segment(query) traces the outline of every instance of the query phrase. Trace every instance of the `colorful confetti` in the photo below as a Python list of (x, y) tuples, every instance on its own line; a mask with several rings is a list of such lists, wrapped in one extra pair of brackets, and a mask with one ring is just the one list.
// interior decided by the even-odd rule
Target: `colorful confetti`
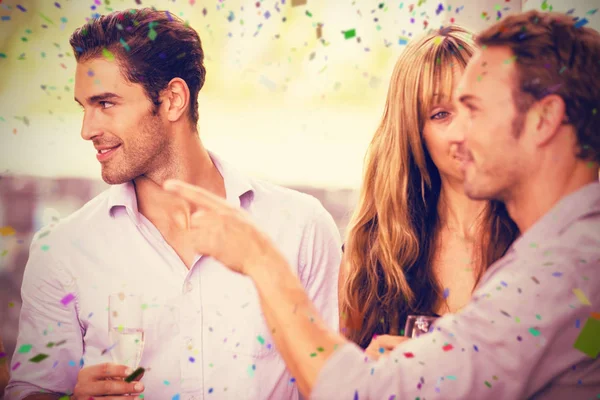
[(75, 295), (74, 297), (73, 293), (70, 293), (61, 299), (61, 303), (65, 306), (67, 306), (73, 299), (74, 301)]
[(574, 348), (593, 358), (596, 358), (600, 352), (600, 320), (589, 317), (574, 344)]
[(39, 363), (40, 362), (45, 359), (49, 357), (47, 354), (43, 354), (41, 353), (28, 360), (31, 362)]
[(587, 297), (580, 288), (576, 288), (572, 290), (574, 291), (573, 292), (579, 301), (582, 305), (591, 305), (591, 303)]

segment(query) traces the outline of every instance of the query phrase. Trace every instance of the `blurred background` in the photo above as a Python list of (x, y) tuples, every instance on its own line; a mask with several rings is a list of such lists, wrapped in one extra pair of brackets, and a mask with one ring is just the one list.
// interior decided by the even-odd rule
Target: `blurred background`
[(199, 96), (199, 132), (206, 146), (245, 173), (316, 196), (334, 217), (342, 235), (358, 196), (364, 153), (382, 114), (389, 78), (395, 62), (408, 41), (426, 31), (457, 22), (476, 32), (512, 13), (532, 9), (567, 12), (583, 24), (600, 30), (599, 1), (555, 1), (471, 0), (467, 1), (265, 0), (40, 0), (22, 1), (0, 0), (0, 334), (7, 350), (0, 357), (0, 362), (8, 362), (14, 352), (20, 307), (20, 288), (32, 234), (43, 226), (68, 215), (108, 187), (100, 178), (100, 168), (92, 145), (79, 137), (83, 115), (73, 99), (75, 61), (68, 40), (73, 30), (95, 16), (129, 8), (154, 7), (178, 15), (199, 32), (206, 55), (207, 81)]

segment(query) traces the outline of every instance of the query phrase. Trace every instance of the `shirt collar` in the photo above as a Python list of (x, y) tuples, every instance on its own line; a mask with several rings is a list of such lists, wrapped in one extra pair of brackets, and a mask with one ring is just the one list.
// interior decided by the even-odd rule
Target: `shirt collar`
[(577, 220), (588, 215), (600, 212), (600, 183), (596, 181), (588, 184), (558, 201), (552, 209), (541, 218), (528, 230), (517, 239), (513, 245), (513, 249), (519, 252), (525, 251), (526, 248), (537, 246), (537, 242), (546, 237), (558, 236), (564, 229), (568, 227)]
[[(224, 180), (226, 192), (226, 201), (234, 206), (239, 207), (247, 208), (254, 198), (254, 189), (249, 178), (239, 172), (229, 164), (213, 153), (209, 151), (209, 155), (214, 164)], [(108, 210), (110, 217), (114, 216), (113, 209), (120, 206), (124, 207), (131, 218), (138, 224), (140, 222), (137, 204), (137, 198), (133, 181), (129, 181), (125, 183), (116, 185), (110, 185), (108, 197)]]

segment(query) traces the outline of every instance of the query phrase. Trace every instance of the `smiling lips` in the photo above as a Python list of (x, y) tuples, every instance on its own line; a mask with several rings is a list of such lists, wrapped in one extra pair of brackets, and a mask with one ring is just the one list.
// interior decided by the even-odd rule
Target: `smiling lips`
[(97, 158), (100, 162), (105, 161), (112, 156), (121, 145), (120, 144), (118, 145), (110, 148), (104, 147), (102, 149), (98, 149)]

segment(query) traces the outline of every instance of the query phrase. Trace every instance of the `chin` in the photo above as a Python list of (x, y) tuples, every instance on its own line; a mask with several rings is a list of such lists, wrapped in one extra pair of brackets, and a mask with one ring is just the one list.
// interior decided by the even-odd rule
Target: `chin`
[(130, 181), (134, 179), (135, 177), (128, 174), (122, 172), (112, 171), (107, 170), (103, 168), (102, 173), (102, 177), (103, 181), (110, 185), (116, 185), (125, 183)]

